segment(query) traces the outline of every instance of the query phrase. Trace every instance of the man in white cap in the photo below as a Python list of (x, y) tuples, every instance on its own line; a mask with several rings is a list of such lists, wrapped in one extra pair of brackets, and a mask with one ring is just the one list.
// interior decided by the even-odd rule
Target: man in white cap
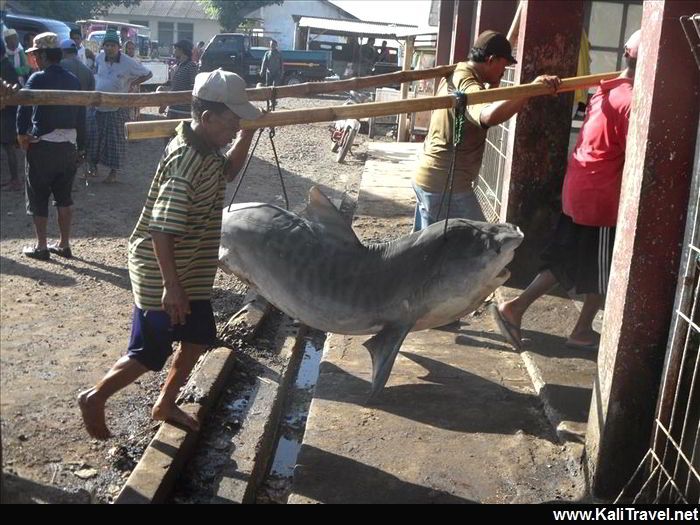
[(19, 41), (18, 35), (15, 29), (5, 29), (3, 36), (6, 46), (6, 54), (12, 63), (19, 78), (20, 85), (24, 86), (28, 76), (31, 74), (31, 69), (25, 52)]
[(492, 313), (504, 338), (518, 350), (521, 344), (521, 324), (523, 315), (532, 303), (558, 284), (586, 297), (578, 320), (566, 342), (567, 347), (585, 350), (597, 349), (598, 335), (591, 326), (599, 308), (603, 305), (609, 277), (615, 234), (635, 71), (638, 58), (641, 32), (636, 30), (625, 44), (624, 53), (626, 68), (617, 78), (601, 81), (599, 88), (590, 100), (576, 146), (569, 160), (562, 190), (563, 211), (551, 242), (542, 255), (544, 263), (541, 271), (523, 293), (515, 299), (492, 307)]
[[(192, 122), (179, 124), (176, 135), (167, 145), (148, 194), (145, 206), (129, 241), (129, 270), (135, 302), (131, 336), (127, 352), (95, 386), (81, 393), (78, 400), (87, 431), (94, 438), (105, 439), (109, 436), (104, 411), (107, 399), (148, 371), (160, 371), (172, 352), (172, 342), (179, 341), (180, 345), (161, 393), (152, 410), (152, 417), (157, 420), (168, 420), (191, 430), (199, 429), (199, 422), (176, 406), (176, 397), (200, 355), (216, 341), (216, 328), (210, 300), (217, 268), (224, 194), (227, 182), (231, 182), (243, 166), (255, 130), (240, 130), (240, 119), (254, 120), (261, 116), (260, 111), (248, 102), (245, 81), (236, 74), (220, 70), (196, 75), (192, 100)], [(232, 147), (223, 155), (219, 150), (234, 140)]]

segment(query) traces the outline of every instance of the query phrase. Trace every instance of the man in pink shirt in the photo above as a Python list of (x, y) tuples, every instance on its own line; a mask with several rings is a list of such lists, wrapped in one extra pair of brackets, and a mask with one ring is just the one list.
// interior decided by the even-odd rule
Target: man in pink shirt
[(640, 31), (636, 31), (625, 44), (626, 69), (617, 78), (602, 82), (590, 101), (576, 146), (569, 160), (562, 190), (562, 213), (551, 242), (542, 255), (545, 266), (523, 293), (515, 299), (490, 308), (504, 338), (518, 350), (521, 345), (521, 324), (523, 315), (532, 303), (558, 284), (585, 296), (583, 307), (578, 320), (565, 345), (581, 349), (596, 349), (598, 344), (598, 334), (591, 328), (594, 318), (604, 301), (610, 269), (617, 217), (634, 78), (640, 40)]

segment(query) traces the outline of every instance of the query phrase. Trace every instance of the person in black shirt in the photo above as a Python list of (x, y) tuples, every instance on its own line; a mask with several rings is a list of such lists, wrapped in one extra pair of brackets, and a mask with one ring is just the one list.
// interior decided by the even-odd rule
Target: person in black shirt
[[(26, 192), (27, 214), (32, 216), (37, 240), (36, 245), (23, 248), (23, 254), (28, 257), (41, 260), (49, 260), (50, 252), (68, 258), (72, 257), (69, 241), (72, 218), (72, 187), (77, 165), (76, 145), (79, 127), (86, 125), (78, 120), (78, 109), (74, 106), (19, 106), (17, 114), (17, 139), (22, 149), (26, 151), (27, 174), (26, 181)], [(34, 45), (26, 51), (33, 54), (41, 71), (32, 74), (24, 88), (50, 90), (80, 90), (80, 83), (77, 77), (60, 66), (62, 54), (56, 33), (45, 32), (35, 36)], [(57, 208), (60, 240), (52, 245), (47, 245), (47, 229), (49, 200), (52, 195)]]

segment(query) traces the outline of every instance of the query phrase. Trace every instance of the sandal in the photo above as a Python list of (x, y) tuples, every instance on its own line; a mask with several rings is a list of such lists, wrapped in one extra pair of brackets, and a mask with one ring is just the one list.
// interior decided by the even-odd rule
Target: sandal
[(502, 335), (507, 342), (517, 350), (520, 351), (522, 347), (521, 339), (517, 337), (518, 333), (518, 328), (503, 317), (496, 304), (492, 303), (489, 308), (494, 319)]
[(50, 260), (50, 253), (48, 249), (40, 249), (36, 247), (24, 247), (22, 253), (26, 256), (30, 258), (39, 260), (46, 261)]
[(54, 243), (48, 246), (48, 251), (55, 254), (68, 259), (72, 258), (72, 252), (70, 246), (64, 247), (59, 247), (58, 243)]

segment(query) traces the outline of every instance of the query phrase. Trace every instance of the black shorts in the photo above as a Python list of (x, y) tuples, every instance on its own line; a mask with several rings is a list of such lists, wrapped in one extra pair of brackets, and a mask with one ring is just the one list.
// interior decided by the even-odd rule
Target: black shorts
[(190, 301), (190, 313), (187, 317), (184, 325), (171, 326), (169, 315), (165, 311), (149, 310), (143, 310), (135, 306), (133, 311), (132, 328), (127, 356), (136, 360), (150, 370), (157, 371), (162, 369), (173, 350), (173, 343), (177, 341), (212, 347), (216, 341), (216, 327), (211, 302), (208, 300)]
[(551, 270), (561, 285), (567, 290), (573, 290), (578, 294), (592, 293), (605, 295), (609, 278), (615, 235), (615, 227), (605, 227), (587, 226), (576, 224), (566, 215), (562, 213), (551, 241), (541, 256), (544, 263), (542, 270)]
[(77, 157), (76, 146), (69, 142), (56, 143), (41, 141), (30, 145), (27, 152), (26, 175), (26, 202), (27, 214), (42, 217), (48, 217), (49, 199), (53, 193), (53, 204), (58, 207), (67, 207), (72, 205), (72, 187), (77, 167)]

